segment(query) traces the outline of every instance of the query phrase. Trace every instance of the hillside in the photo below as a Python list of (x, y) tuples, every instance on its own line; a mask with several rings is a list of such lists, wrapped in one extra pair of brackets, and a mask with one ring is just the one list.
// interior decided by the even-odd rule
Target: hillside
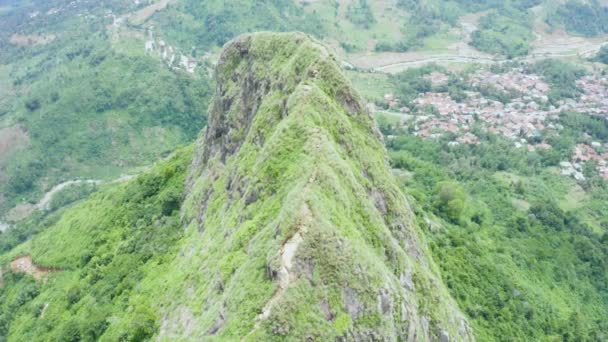
[[(79, 178), (102, 180), (114, 179), (125, 173), (131, 173), (171, 153), (177, 145), (192, 142), (205, 123), (203, 112), (211, 95), (210, 81), (204, 66), (189, 72), (175, 61), (175, 68), (160, 61), (155, 52), (146, 52), (144, 44), (133, 44), (133, 38), (145, 36), (141, 30), (125, 33), (113, 24), (125, 21), (124, 16), (139, 8), (131, 1), (106, 1), (102, 2), (68, 1), (0, 1), (0, 24), (0, 145), (0, 217), (10, 219), (10, 210), (28, 212), (27, 207), (35, 203), (55, 185)], [(175, 49), (178, 61), (184, 51)]]
[[(85, 0), (0, 0), (0, 341), (280, 340), (601, 341), (608, 340), (608, 137), (608, 39), (606, 1), (550, 0), (338, 0), (117, 0), (93, 2)], [(304, 33), (247, 33), (261, 31)]]
[[(474, 338), (466, 320), (444, 287), (408, 204), (389, 172), (387, 156), (373, 120), (364, 109), (360, 98), (344, 77), (333, 57), (325, 48), (305, 35), (260, 33), (237, 38), (225, 47), (216, 70), (216, 93), (209, 114), (209, 126), (195, 149), (193, 163), (186, 173), (189, 150), (181, 151), (129, 184), (106, 189), (59, 216), (42, 233), (2, 257), (5, 263), (0, 305), (5, 308), (1, 332), (10, 339), (65, 339), (138, 340), (156, 335), (162, 339), (215, 337), (257, 340), (312, 338), (318, 340), (341, 338), (349, 340), (388, 339), (445, 340), (451, 336), (461, 341)], [(7, 266), (18, 255), (31, 255), (33, 266)], [(25, 270), (49, 279), (41, 284), (20, 273)]]

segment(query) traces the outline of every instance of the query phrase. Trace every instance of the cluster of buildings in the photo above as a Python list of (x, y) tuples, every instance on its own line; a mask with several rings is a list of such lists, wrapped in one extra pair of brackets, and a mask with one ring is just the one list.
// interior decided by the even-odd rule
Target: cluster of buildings
[[(608, 120), (608, 77), (599, 75), (591, 75), (583, 77), (577, 81), (577, 86), (583, 92), (578, 100), (570, 99), (560, 101), (553, 105), (549, 103), (548, 95), (551, 89), (541, 76), (526, 73), (521, 69), (515, 69), (505, 73), (497, 74), (484, 70), (471, 74), (468, 80), (471, 89), (476, 89), (481, 91), (465, 91), (465, 99), (457, 102), (446, 92), (429, 92), (421, 94), (412, 102), (413, 110), (401, 103), (391, 94), (387, 94), (385, 98), (390, 106), (411, 117), (411, 124), (415, 135), (427, 138), (438, 138), (448, 134), (456, 136), (449, 146), (464, 144), (479, 144), (479, 139), (473, 132), (473, 126), (478, 127), (487, 132), (502, 136), (513, 141), (514, 148), (525, 148), (530, 151), (553, 148), (542, 137), (545, 130), (559, 131), (564, 128), (559, 122), (559, 115), (564, 111), (574, 111), (601, 117)], [(608, 180), (608, 144), (595, 142), (577, 145), (571, 159), (561, 163), (562, 174), (580, 180), (584, 180), (582, 169), (586, 162), (591, 161), (595, 163), (597, 171), (604, 179)], [(494, 91), (507, 93), (510, 100), (501, 102), (487, 98), (482, 94), (484, 86)], [(438, 71), (427, 76), (435, 88), (447, 84), (448, 76)]]
[(160, 57), (162, 61), (166, 63), (168, 67), (178, 70), (183, 70), (193, 75), (198, 64), (198, 60), (196, 58), (187, 56), (180, 53), (176, 53), (175, 49), (164, 41), (155, 39), (151, 30), (149, 30), (149, 40), (145, 42), (145, 52), (148, 54), (154, 54)]
[[(596, 74), (583, 77), (577, 81), (577, 86), (583, 92), (578, 101), (567, 101), (564, 105), (569, 107), (570, 110), (588, 114), (608, 120), (608, 77)], [(595, 165), (595, 169), (602, 178), (608, 181), (608, 142), (592, 141), (594, 142), (578, 144), (575, 148), (572, 155), (570, 163), (574, 165), (591, 162)], [(586, 135), (588, 141), (591, 137)]]
[[(459, 102), (455, 101), (447, 92), (430, 92), (422, 94), (413, 102), (418, 112), (415, 119), (414, 130), (415, 134), (422, 137), (437, 138), (446, 133), (452, 133), (458, 135), (456, 142), (477, 144), (479, 140), (471, 137), (472, 124), (477, 123), (488, 132), (503, 136), (514, 141), (515, 147), (522, 147), (526, 145), (528, 149), (549, 148), (548, 144), (542, 142), (528, 143), (534, 139), (540, 137), (543, 130), (549, 127), (557, 129), (549, 120), (558, 117), (561, 109), (548, 106), (548, 99), (547, 94), (550, 88), (540, 77), (513, 71), (508, 73), (500, 74), (494, 74), (487, 71), (481, 71), (471, 75), (469, 81), (472, 89), (478, 89), (484, 87), (491, 87), (500, 92), (506, 92), (520, 95), (506, 104), (498, 101), (486, 98), (479, 91), (466, 91), (466, 100)], [(448, 80), (446, 75), (434, 72), (428, 77), (434, 86), (439, 86)]]
[(560, 163), (561, 170), (561, 174), (567, 176), (571, 176), (580, 181), (585, 180), (585, 177), (583, 173), (583, 167), (585, 163), (592, 162), (597, 172), (604, 180), (608, 180), (608, 143), (603, 146), (600, 142), (593, 142), (590, 144), (583, 143), (576, 146), (571, 157), (571, 161), (565, 161)]
[(495, 88), (500, 91), (515, 91), (527, 95), (545, 102), (549, 99), (546, 96), (551, 87), (539, 76), (534, 74), (527, 74), (523, 72), (523, 69), (514, 69), (514, 70), (501, 74), (495, 74), (485, 70), (484, 71), (480, 71), (471, 75), (471, 82), (473, 87), (484, 86), (490, 86)]
[[(148, 39), (145, 44), (146, 54), (158, 56), (169, 68), (176, 70), (182, 70), (188, 73), (193, 74), (199, 64), (199, 60), (191, 56), (187, 56), (178, 52), (170, 45), (163, 40), (154, 37), (154, 32), (152, 27), (147, 29)], [(207, 52), (203, 57), (203, 59), (209, 58), (211, 54)]]
[(568, 105), (572, 106), (572, 110), (573, 110), (608, 119), (608, 76), (603, 76), (595, 74), (586, 76), (583, 77), (576, 82), (578, 87), (583, 91), (579, 101), (571, 101)]

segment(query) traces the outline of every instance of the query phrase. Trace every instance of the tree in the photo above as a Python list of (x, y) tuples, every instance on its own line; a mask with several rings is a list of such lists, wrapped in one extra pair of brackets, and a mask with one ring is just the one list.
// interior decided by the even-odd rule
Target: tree
[(370, 28), (376, 21), (367, 0), (359, 0), (358, 3), (351, 3), (347, 8), (346, 16), (349, 21), (358, 26), (362, 27), (366, 29)]
[(454, 223), (459, 220), (464, 208), (465, 200), (465, 193), (462, 187), (458, 184), (454, 182), (442, 182), (436, 185), (436, 197), (434, 202), (434, 206), (440, 215), (442, 215)]
[(27, 101), (26, 100), (25, 105), (26, 109), (30, 112), (33, 112), (37, 110), (41, 107), (40, 101), (37, 99), (31, 99)]

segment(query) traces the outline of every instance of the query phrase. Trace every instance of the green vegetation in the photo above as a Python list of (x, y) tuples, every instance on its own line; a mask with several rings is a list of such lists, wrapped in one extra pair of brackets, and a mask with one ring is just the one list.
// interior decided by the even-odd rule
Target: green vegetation
[[(555, 167), (562, 161), (570, 159), (574, 147), (577, 143), (608, 140), (608, 122), (602, 118), (574, 112), (564, 112), (559, 117), (559, 133), (546, 132), (540, 139), (548, 141), (553, 149), (531, 152), (512, 148), (513, 142), (472, 127), (473, 133), (481, 139), (478, 145), (447, 145), (455, 138), (449, 134), (437, 140), (419, 138), (409, 135), (406, 127), (379, 122), (382, 131), (392, 137), (387, 142), (393, 165), (406, 193), (415, 200), (414, 211), (430, 242), (433, 254), (442, 269), (442, 276), (452, 295), (471, 320), (477, 340), (605, 340), (608, 329), (604, 318), (608, 313), (608, 294), (606, 268), (608, 264), (608, 184), (596, 174), (586, 173), (587, 180), (577, 183), (560, 175)], [(468, 90), (467, 71), (451, 73), (434, 66), (405, 71), (392, 77), (397, 98), (409, 101), (423, 91), (456, 92)], [(526, 67), (526, 71), (541, 74), (551, 87), (550, 99), (553, 103), (569, 98), (577, 98), (580, 93), (575, 81), (587, 73), (585, 69), (570, 63), (549, 59)], [(449, 75), (448, 85), (434, 86), (424, 77), (435, 70), (441, 71)], [(505, 72), (500, 68), (494, 68), (493, 72)]]
[(393, 86), (389, 75), (378, 73), (363, 73), (356, 71), (350, 71), (346, 70), (345, 74), (353, 85), (367, 100), (379, 103), (384, 99), (384, 95), (393, 91)]
[[(458, 102), (466, 100), (465, 91), (475, 91), (480, 93), (486, 98), (505, 103), (522, 95), (518, 92), (513, 90), (500, 90), (490, 85), (472, 86), (469, 80), (469, 73), (475, 69), (468, 68), (458, 72), (449, 72), (443, 67), (433, 64), (422, 67), (409, 69), (394, 75), (390, 75), (388, 79), (393, 87), (386, 90), (385, 94), (393, 91), (402, 104), (409, 107), (414, 107), (410, 102), (418, 97), (420, 93), (431, 92), (448, 92), (451, 98)], [(576, 84), (577, 80), (588, 74), (587, 70), (583, 67), (572, 63), (555, 59), (548, 59), (531, 64), (513, 64), (506, 68), (510, 68), (516, 65), (524, 68), (526, 72), (540, 75), (550, 86), (548, 97), (550, 103), (557, 106), (559, 101), (569, 99), (578, 99), (581, 91)], [(446, 84), (433, 86), (427, 76), (435, 71), (440, 72), (448, 75), (448, 80)], [(498, 73), (504, 71), (495, 66), (491, 71)], [(383, 102), (375, 96), (374, 100), (378, 103)]]
[(49, 204), (48, 209), (50, 211), (54, 211), (58, 210), (87, 197), (98, 189), (96, 184), (85, 183), (83, 184), (77, 184), (69, 186), (66, 188), (55, 194)]
[(548, 95), (550, 102), (555, 103), (560, 100), (567, 98), (578, 98), (580, 91), (576, 85), (576, 80), (587, 74), (585, 68), (568, 62), (554, 59), (548, 59), (536, 63), (527, 68), (530, 72), (542, 75), (547, 83), (552, 87)]
[[(54, 184), (75, 177), (108, 179), (167, 155), (177, 145), (192, 141), (205, 123), (204, 115), (212, 88), (206, 69), (211, 66), (209, 57), (223, 44), (239, 33), (262, 30), (283, 31), (300, 31), (334, 40), (347, 52), (365, 51), (375, 44), (377, 50), (441, 49), (450, 38), (449, 30), (458, 24), (458, 16), (484, 10), (492, 10), (481, 19), (479, 30), (473, 34), (473, 45), (483, 51), (514, 57), (527, 53), (531, 36), (529, 9), (539, 1), (418, 1), (400, 0), (395, 6), (360, 0), (344, 5), (329, 1), (321, 1), (304, 5), (290, 0), (229, 2), (217, 0), (203, 2), (187, 0), (170, 3), (167, 8), (144, 20), (126, 20), (121, 29), (112, 29), (113, 20), (148, 5), (111, 1), (67, 5), (61, 2), (53, 3), (37, 1), (8, 3), (0, 13), (0, 85), (7, 91), (0, 95), (0, 114), (3, 126), (21, 125), (31, 140), (22, 152), (1, 159), (0, 168), (8, 179), (0, 188), (5, 199), (0, 206), (1, 213), (21, 202), (35, 202), (40, 196), (45, 184)], [(170, 69), (161, 63), (158, 56), (144, 53), (144, 43), (151, 36), (171, 43), (177, 52), (198, 58), (200, 65), (195, 75)], [(29, 37), (21, 43), (10, 43), (13, 32)], [(554, 99), (566, 97), (570, 90), (557, 90)], [(34, 44), (36, 37), (54, 37), (49, 42)], [(456, 98), (463, 97), (452, 84), (450, 92)], [(30, 17), (35, 12), (46, 14)], [(586, 6), (597, 7), (593, 1)], [(400, 93), (410, 93), (404, 87)]]
[(471, 338), (465, 319), (447, 293), (411, 213), (389, 171), (386, 155), (372, 118), (364, 110), (360, 98), (345, 79), (333, 57), (321, 45), (302, 34), (265, 34), (245, 35), (227, 46), (220, 59), (217, 72), (218, 86), (226, 91), (217, 94), (210, 111), (208, 128), (192, 160), (189, 148), (182, 150), (131, 182), (103, 189), (56, 217), (47, 229), (0, 257), (3, 266), (19, 255), (31, 255), (38, 266), (55, 270), (46, 282), (33, 282), (30, 277), (5, 270), (4, 285), (0, 290), (0, 335), (10, 340), (144, 340), (154, 338), (277, 340), (355, 338), (369, 333), (390, 339), (426, 334), (435, 340), (446, 334), (466, 340)]
[(424, 77), (435, 71), (442, 70), (441, 67), (434, 65), (430, 65), (425, 67), (409, 69), (401, 73), (391, 76), (391, 80), (396, 90), (396, 95), (403, 103), (408, 104), (417, 97), (420, 93), (424, 93), (432, 90), (432, 85), (430, 81)]
[(608, 64), (608, 45), (603, 45), (605, 46), (602, 46), (596, 57), (596, 60), (604, 64)]
[(181, 150), (146, 174), (127, 184), (104, 189), (83, 202), (55, 217), (52, 224), (28, 243), (1, 257), (3, 264), (14, 255), (31, 254), (37, 265), (51, 267), (59, 271), (48, 276), (53, 279), (48, 282), (34, 282), (32, 278), (23, 274), (4, 271), (3, 285), (0, 289), (0, 338), (11, 340), (51, 340), (62, 341), (125, 340), (138, 341), (147, 339), (157, 332), (159, 318), (150, 305), (152, 297), (144, 298), (136, 296), (137, 288), (152, 281), (167, 271), (166, 267), (177, 251), (177, 241), (183, 234), (178, 215), (187, 169), (190, 163), (191, 147)]
[[(449, 72), (443, 67), (433, 64), (422, 67), (409, 69), (403, 72), (390, 76), (390, 80), (396, 95), (404, 105), (413, 108), (411, 101), (417, 98), (419, 94), (432, 91), (435, 92), (447, 92), (454, 101), (461, 102), (466, 99), (465, 91), (475, 91), (479, 92), (486, 98), (506, 103), (520, 95), (516, 92), (507, 90), (499, 90), (494, 87), (485, 85), (481, 86), (472, 86), (468, 79), (468, 75), (471, 70), (467, 69), (460, 72)], [(436, 71), (447, 74), (448, 78), (447, 84), (433, 86), (427, 76)]]
[(605, 5), (601, 5), (597, 0), (586, 1), (584, 2), (577, 0), (569, 0), (562, 4), (547, 18), (547, 22), (551, 25), (555, 26), (560, 25), (564, 26), (566, 30), (572, 33), (578, 34), (590, 37), (597, 36), (601, 34), (608, 33), (608, 9)]
[[(558, 175), (557, 165), (570, 157), (575, 144), (591, 139), (608, 141), (608, 120), (570, 111), (559, 115), (560, 132), (542, 135), (554, 148), (533, 152), (512, 148), (513, 143), (472, 126), (481, 144), (449, 146), (452, 136), (427, 141), (410, 135), (387, 115), (377, 121), (386, 136), (393, 174), (373, 119), (329, 52), (306, 34), (250, 34), (237, 39), (219, 56), (217, 93), (206, 119), (205, 113), (213, 85), (207, 72), (218, 46), (249, 30), (299, 31), (334, 39), (348, 52), (364, 50), (373, 42), (377, 50), (404, 51), (424, 48), (431, 38), (447, 34), (461, 15), (486, 10), (471, 44), (484, 51), (514, 57), (526, 54), (532, 37), (530, 8), (540, 1), (399, 0), (398, 7), (380, 14), (374, 1), (298, 3), (290, 0), (225, 2), (185, 0), (173, 3), (143, 23), (127, 22), (122, 33), (114, 34), (108, 10), (119, 16), (143, 7), (130, 1), (78, 2), (74, 5), (37, 1), (9, 1), (0, 5), (0, 88), (0, 118), (3, 127), (23, 127), (29, 141), (21, 152), (0, 157), (2, 211), (22, 201), (34, 202), (44, 188), (75, 177), (110, 178), (132, 168), (165, 158), (131, 182), (103, 186), (85, 185), (66, 188), (51, 200), (48, 210), (37, 211), (0, 236), (0, 341), (137, 341), (157, 339), (242, 340), (258, 341), (362, 339), (395, 340), (421, 339), (480, 340), (602, 341), (608, 338), (608, 184), (598, 176), (586, 172), (586, 180), (578, 183)], [(391, 89), (404, 104), (426, 91), (448, 92), (455, 101), (463, 101), (467, 90), (479, 91), (484, 97), (504, 102), (519, 95), (489, 87), (470, 87), (466, 71), (450, 74), (446, 85), (434, 86), (425, 76), (445, 68), (432, 65), (394, 75), (348, 75), (367, 97), (380, 102)], [(551, 86), (550, 103), (580, 96), (575, 81), (585, 74), (585, 68), (550, 59), (527, 67), (528, 71), (542, 75)], [(560, 6), (555, 17), (570, 31), (592, 36), (605, 32), (605, 9), (596, 2), (568, 2)], [(179, 50), (199, 58), (199, 67), (193, 75), (169, 68), (156, 56), (143, 51), (149, 27)], [(21, 256), (31, 256), (35, 264), (47, 272), (45, 281), (11, 270), (10, 262)], [(55, 36), (49, 44), (17, 45), (8, 42), (17, 28), (22, 34)], [(206, 124), (206, 132), (197, 143), (174, 151), (177, 145), (192, 142)], [(43, 14), (60, 7), (58, 14), (29, 18), (34, 8)], [(408, 11), (408, 21), (386, 22)], [(604, 47), (597, 58), (604, 62), (607, 51)]]
[[(211, 86), (205, 71), (192, 75), (165, 67), (157, 58), (144, 54), (144, 40), (133, 40), (140, 49), (122, 50), (116, 48), (115, 38), (106, 25), (112, 24), (104, 16), (109, 8), (117, 15), (136, 9), (132, 6), (116, 2), (66, 4), (35, 1), (21, 3), (8, 14), (0, 14), (1, 47), (0, 51), (0, 80), (14, 96), (1, 99), (4, 125), (17, 125), (25, 130), (30, 142), (18, 153), (1, 157), (0, 168), (5, 180), (0, 187), (0, 192), (5, 200), (0, 204), (0, 214), (24, 200), (35, 202), (45, 187), (76, 177), (102, 179), (115, 178), (124, 171), (150, 163), (168, 154), (179, 144), (192, 141), (205, 123), (204, 113), (211, 93)], [(14, 45), (8, 43), (10, 34), (15, 31), (25, 35), (54, 35), (56, 39), (45, 45)], [(44, 14), (54, 8), (58, 13), (28, 17), (36, 10)], [(83, 13), (92, 17), (84, 20)]]
[(479, 24), (479, 30), (473, 31), (471, 45), (484, 52), (504, 55), (509, 58), (512, 58), (528, 54), (530, 47), (530, 43), (534, 37), (531, 31), (531, 19), (523, 12), (513, 10), (496, 13), (493, 12), (481, 18)]
[[(590, 179), (585, 186), (590, 196), (575, 208), (565, 211), (557, 201), (571, 194), (569, 189), (576, 185), (544, 168), (541, 156), (507, 148), (508, 143), (488, 136), (480, 145), (444, 149), (446, 141), (432, 141), (404, 135), (388, 143), (394, 166), (411, 174), (403, 180), (403, 189), (417, 200), (415, 210), (431, 244), (433, 254), (440, 265), (444, 281), (472, 322), (478, 340), (604, 340), (608, 329), (604, 318), (608, 313), (608, 293), (607, 282), (608, 250), (606, 228), (597, 230), (590, 225), (605, 225), (607, 219), (607, 183)], [(523, 207), (517, 203), (530, 204)]]
[(305, 11), (293, 1), (289, 0), (265, 1), (235, 1), (214, 0), (201, 2), (194, 0), (185, 0), (171, 5), (167, 10), (157, 13), (154, 18), (160, 26), (161, 34), (169, 40), (187, 48), (194, 46), (204, 51), (222, 46), (231, 39), (244, 32), (265, 31), (301, 31), (313, 34), (318, 37), (323, 37), (327, 29), (325, 25), (316, 14), (310, 14)]
[(372, 24), (376, 23), (376, 20), (367, 1), (368, 0), (358, 0), (353, 3), (349, 4), (347, 9), (346, 18), (354, 24), (364, 28), (369, 29)]
[[(433, 265), (421, 266), (399, 240), (398, 236), (411, 236), (418, 257), (428, 261), (425, 246), (417, 242), (417, 229), (408, 218), (409, 212), (390, 176), (372, 118), (365, 113), (359, 97), (341, 74), (336, 62), (321, 45), (299, 34), (255, 34), (240, 38), (225, 49), (218, 65), (218, 82), (226, 87), (225, 94), (218, 94), (209, 115), (209, 126), (193, 171), (193, 183), (184, 203), (184, 217), (191, 233), (184, 248), (189, 251), (202, 243), (209, 247), (195, 255), (179, 258), (172, 279), (179, 286), (166, 299), (172, 324), (180, 326), (177, 313), (201, 313), (194, 321), (193, 336), (201, 337), (215, 332), (220, 340), (242, 335), (252, 340), (316, 339), (331, 340), (340, 337), (352, 339), (363, 331), (370, 331), (386, 339), (406, 338), (399, 322), (406, 309), (409, 313), (410, 329), (420, 331), (419, 315), (427, 315), (435, 328), (429, 330), (432, 335), (443, 329), (453, 336), (458, 335), (456, 322), (463, 319), (439, 283), (434, 285)], [(394, 289), (404, 268), (412, 268), (413, 291), (406, 299)], [(206, 305), (192, 296), (182, 296), (190, 287), (214, 295), (205, 296)], [(395, 310), (378, 310), (378, 286), (386, 289), (384, 306)], [(257, 88), (248, 87), (250, 70), (255, 71)], [(287, 266), (290, 249), (295, 247), (293, 267)], [(432, 301), (416, 294), (432, 292), (437, 296)], [(191, 270), (202, 270), (210, 276), (202, 277)], [(257, 316), (265, 306), (268, 318)], [(221, 247), (215, 241), (223, 235)], [(252, 109), (256, 114), (246, 119)], [(207, 174), (218, 175), (213, 180)]]
[(405, 9), (410, 15), (409, 19), (403, 23), (401, 30), (404, 37), (400, 41), (394, 42), (380, 41), (375, 48), (376, 51), (397, 51), (402, 52), (422, 47), (426, 39), (442, 31), (447, 30), (449, 26), (454, 26), (457, 22), (458, 17), (462, 12), (456, 3), (452, 1), (446, 2), (422, 1), (399, 0), (397, 3), (398, 7)]
[(465, 202), (465, 194), (463, 188), (459, 185), (455, 183), (445, 182), (441, 182), (437, 184), (435, 191), (435, 199), (433, 203), (437, 211), (445, 216), (445, 218), (452, 222), (458, 222), (461, 217)]
[(565, 133), (574, 135), (575, 134), (581, 135), (585, 133), (591, 136), (591, 138), (601, 141), (605, 141), (608, 140), (608, 121), (600, 117), (583, 114), (575, 112), (564, 112), (560, 117), (560, 123), (567, 129)]
[(475, 31), (472, 36), (472, 45), (480, 50), (485, 52), (501, 54), (510, 58), (527, 54), (530, 48), (529, 44), (533, 38), (531, 30), (531, 18), (527, 12), (529, 8), (538, 5), (541, 1), (482, 1), (478, 2), (455, 0), (445, 1), (428, 0), (424, 1), (398, 0), (398, 6), (408, 11), (411, 16), (402, 29), (404, 38), (397, 42), (381, 42), (376, 45), (376, 51), (406, 51), (423, 47), (426, 39), (457, 25), (459, 17), (466, 14), (486, 10), (493, 10), (480, 20), (479, 30)]

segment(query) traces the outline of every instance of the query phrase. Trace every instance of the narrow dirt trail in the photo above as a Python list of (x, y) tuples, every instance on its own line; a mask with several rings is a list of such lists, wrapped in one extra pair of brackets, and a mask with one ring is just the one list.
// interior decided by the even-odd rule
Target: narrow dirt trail
[(31, 255), (26, 255), (15, 259), (10, 263), (10, 267), (13, 272), (24, 273), (29, 275), (33, 277), (36, 281), (40, 281), (44, 280), (47, 275), (53, 272), (57, 272), (59, 270), (41, 267), (35, 264), (32, 259)]
[(92, 185), (111, 184), (126, 182), (136, 177), (138, 175), (123, 175), (116, 179), (110, 181), (96, 180), (92, 179), (86, 180), (72, 180), (61, 183), (53, 187), (52, 189), (45, 193), (41, 200), (34, 206), (35, 209), (40, 210), (47, 210), (55, 194), (70, 186), (77, 185), (81, 185), (88, 184)]

